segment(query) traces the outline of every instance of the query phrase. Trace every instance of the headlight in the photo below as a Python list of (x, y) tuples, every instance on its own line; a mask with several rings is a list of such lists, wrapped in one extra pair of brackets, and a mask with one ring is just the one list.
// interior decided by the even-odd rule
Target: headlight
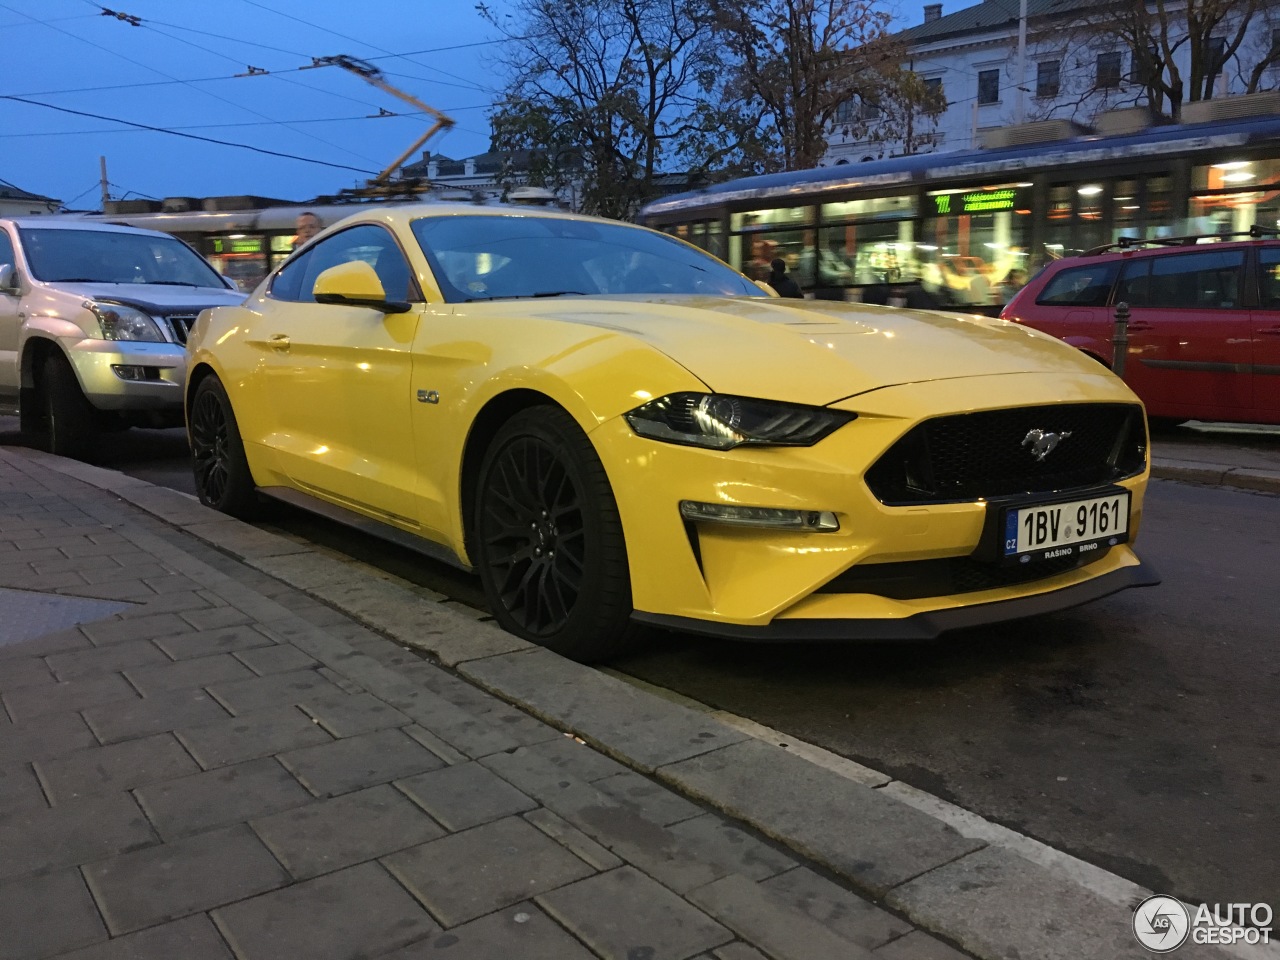
[(624, 415), (634, 431), (640, 435), (669, 442), (720, 449), (729, 449), (743, 444), (811, 446), (844, 424), (856, 418), (856, 414), (828, 409), (716, 394), (676, 393), (651, 401)]
[(90, 302), (84, 304), (96, 315), (103, 337), (108, 340), (121, 341), (147, 341), (152, 342), (165, 340), (158, 326), (150, 316), (134, 308), (109, 302)]

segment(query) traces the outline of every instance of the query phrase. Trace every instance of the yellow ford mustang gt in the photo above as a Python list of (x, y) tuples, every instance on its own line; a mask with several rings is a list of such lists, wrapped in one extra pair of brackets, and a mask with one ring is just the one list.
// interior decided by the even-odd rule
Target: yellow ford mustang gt
[(671, 236), (619, 223), (554, 212), (450, 205), (365, 209), (322, 233), (270, 275), (243, 305), (204, 312), (190, 337), (187, 406), (197, 488), (202, 502), (233, 514), (247, 513), (261, 492), (351, 522), (479, 572), (493, 615), (509, 631), (573, 657), (598, 660), (619, 648), (631, 620), (708, 634), (758, 639), (929, 638), (944, 630), (1059, 609), (1156, 580), (1132, 552), (1148, 471), (1144, 409), (1122, 381), (1079, 351), (1022, 326), (995, 320), (850, 304), (778, 299), (714, 258)]

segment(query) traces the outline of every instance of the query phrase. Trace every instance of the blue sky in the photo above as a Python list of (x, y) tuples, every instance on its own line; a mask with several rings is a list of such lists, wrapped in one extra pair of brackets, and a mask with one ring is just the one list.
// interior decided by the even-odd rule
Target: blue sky
[[(86, 0), (0, 0), (0, 94), (49, 106), (0, 99), (0, 179), (86, 210), (99, 206), (99, 156), (106, 156), (112, 198), (254, 194), (298, 201), (353, 186), (387, 166), (425, 130), (429, 119), (420, 115), (370, 119), (382, 108), (399, 114), (412, 108), (338, 67), (299, 70), (314, 57), (345, 54), (369, 60), (383, 70), (387, 81), (456, 119), (457, 127), (431, 140), (429, 148), (459, 158), (488, 149), (488, 111), (502, 72), (494, 60), (496, 32), (475, 12), (472, 3), (413, 0), (107, 0), (103, 6)], [(149, 131), (52, 107), (242, 144), (306, 159), (291, 159)], [(141, 27), (101, 13), (104, 7), (141, 19)], [(240, 76), (252, 68), (270, 71), (267, 75)]]

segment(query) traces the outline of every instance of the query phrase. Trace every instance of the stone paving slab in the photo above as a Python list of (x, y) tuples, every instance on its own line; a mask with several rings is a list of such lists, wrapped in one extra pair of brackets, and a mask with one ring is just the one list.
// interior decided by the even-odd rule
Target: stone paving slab
[[(387, 955), (383, 960), (598, 960), (597, 955), (587, 949), (531, 903), (522, 903), (429, 937), (410, 946)], [(642, 960), (638, 954), (633, 960)]]
[(453, 833), (506, 817), (536, 809), (539, 804), (478, 763), (471, 762), (446, 767), (398, 781), (396, 786)]
[(29, 874), (75, 866), (153, 845), (159, 840), (132, 796), (122, 792), (109, 796), (73, 801), (51, 808), (31, 808), (5, 811), (0, 818), (0, 880)]
[(69, 870), (0, 884), (0, 960), (37, 960), (105, 939), (107, 932), (79, 871)]
[(648, 957), (654, 960), (681, 960), (734, 939), (734, 934), (710, 917), (632, 866), (623, 866), (537, 897), (536, 902), (567, 929), (607, 960), (632, 960), (636, 957)]
[(295, 878), (304, 879), (384, 856), (443, 837), (446, 831), (391, 785), (384, 784), (251, 821), (251, 827)]
[[(385, 857), (382, 862), (447, 927), (461, 924), (594, 873), (594, 869), (520, 818), (511, 817), (455, 834)], [(469, 882), (459, 883), (456, 879), (465, 872)]]
[(226, 718), (229, 714), (209, 693), (200, 689), (175, 691), (129, 702), (119, 702), (83, 710), (82, 715), (100, 741), (109, 744)]
[(125, 790), (199, 771), (198, 765), (170, 732), (100, 747), (93, 747), (56, 757), (35, 761), (35, 769), (44, 787), (54, 804), (61, 804), (74, 799)]
[(272, 707), (230, 718), (219, 708), (219, 719), (199, 725), (182, 727), (175, 734), (196, 760), (207, 769), (272, 755), (303, 747), (330, 742), (332, 738), (297, 707)]
[(235, 960), (230, 949), (210, 919), (204, 913), (162, 925), (59, 956), (59, 960), (142, 960), (152, 958), (156, 960)]
[(113, 934), (126, 933), (247, 898), (288, 884), (289, 876), (247, 826), (237, 825), (93, 863), (83, 869), (94, 897)]
[(151, 822), (165, 840), (182, 837), (307, 804), (312, 800), (311, 794), (289, 774), (277, 760), (267, 757), (138, 788), (134, 793)]
[(428, 913), (377, 863), (365, 863), (219, 909), (212, 915), (241, 960), (279, 960), (288, 956), (308, 960), (343, 960), (380, 955), (422, 938), (439, 929)]

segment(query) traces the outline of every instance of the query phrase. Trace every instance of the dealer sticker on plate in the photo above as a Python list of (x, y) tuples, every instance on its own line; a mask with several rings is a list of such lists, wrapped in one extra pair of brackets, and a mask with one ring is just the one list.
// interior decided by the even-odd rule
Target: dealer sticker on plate
[(1005, 516), (1004, 559), (1025, 562), (1081, 555), (1126, 541), (1129, 527), (1130, 495), (1128, 491), (1118, 491), (1110, 495), (1060, 503), (1008, 508)]

